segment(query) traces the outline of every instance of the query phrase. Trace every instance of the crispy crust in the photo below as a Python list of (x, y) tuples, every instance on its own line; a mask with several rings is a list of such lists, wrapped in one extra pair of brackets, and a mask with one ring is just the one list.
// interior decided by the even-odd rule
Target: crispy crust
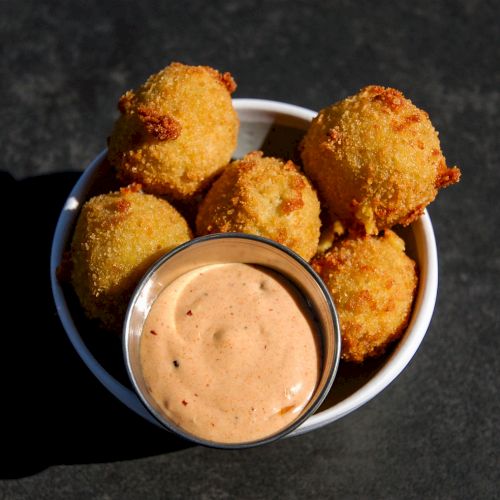
[(444, 164), (442, 164), (436, 180), (436, 189), (441, 189), (449, 186), (459, 182), (461, 176), (461, 172), (459, 168), (455, 166), (456, 167), (449, 168)]
[(179, 137), (182, 128), (179, 122), (169, 115), (162, 115), (153, 109), (148, 108), (144, 106), (138, 106), (137, 111), (139, 118), (144, 125), (148, 133), (160, 141), (169, 141), (177, 139)]
[(312, 262), (313, 268), (318, 272), (332, 294), (339, 315), (342, 337), (342, 360), (360, 363), (370, 357), (378, 356), (384, 353), (388, 345), (404, 333), (409, 320), (418, 281), (415, 264), (404, 252), (404, 242), (393, 231), (387, 230), (381, 237), (369, 236), (354, 238), (347, 238), (334, 244), (331, 250), (314, 258)]
[(106, 329), (119, 332), (129, 298), (138, 281), (145, 271), (159, 256), (191, 238), (191, 233), (185, 221), (177, 211), (164, 200), (140, 192), (140, 185), (134, 184), (116, 192), (94, 197), (84, 204), (77, 223), (71, 246), (70, 263), (66, 262), (65, 267), (78, 297), (88, 317), (98, 320)]
[(196, 221), (197, 234), (205, 234), (219, 232), (242, 232), (264, 236), (288, 246), (308, 260), (315, 254), (318, 245), (320, 224), (319, 214), (320, 210), (319, 203), (315, 192), (305, 177), (292, 162), (284, 162), (280, 159), (263, 157), (262, 152), (255, 151), (229, 165), (221, 176), (213, 185), (200, 205)]
[(180, 200), (190, 199), (203, 190), (221, 171), (230, 160), (236, 145), (239, 126), (238, 117), (232, 105), (231, 94), (237, 87), (230, 73), (221, 74), (215, 69), (205, 66), (189, 66), (178, 63), (174, 63), (153, 75), (137, 89), (127, 91), (120, 99), (118, 105), (120, 114), (109, 140), (108, 160), (116, 169), (120, 182), (138, 182), (142, 184), (145, 192), (168, 196)]
[(230, 94), (234, 93), (237, 88), (237, 85), (231, 73), (227, 72), (226, 72), (222, 74), (218, 72), (217, 79), (223, 84)]
[(441, 150), (438, 136), (429, 119), (428, 114), (415, 106), (398, 90), (376, 86), (368, 86), (355, 95), (322, 110), (313, 121), (301, 145), (301, 153), (305, 172), (314, 184), (328, 209), (333, 221), (337, 221), (354, 234), (377, 234), (381, 230), (399, 224), (409, 224), (421, 215), (427, 205), (433, 201), (439, 189), (458, 182), (461, 173), (457, 167), (448, 168)]
[[(196, 67), (192, 67), (193, 72), (200, 70), (207, 72), (231, 94), (237, 89), (237, 85), (231, 73), (227, 72), (222, 73), (213, 68), (209, 66), (198, 66)], [(183, 63), (174, 62), (171, 66), (183, 69), (184, 67)]]
[(370, 98), (374, 100), (382, 103), (384, 107), (388, 108), (392, 112), (396, 112), (402, 108), (404, 104), (405, 99), (402, 93), (395, 89), (391, 88), (387, 88), (380, 86), (367, 86), (360, 92), (366, 92), (366, 94), (370, 96)]

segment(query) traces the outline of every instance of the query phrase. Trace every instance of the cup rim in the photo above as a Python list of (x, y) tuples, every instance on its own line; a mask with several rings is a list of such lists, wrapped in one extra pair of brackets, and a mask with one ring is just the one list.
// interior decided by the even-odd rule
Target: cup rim
[[(334, 302), (325, 284), (309, 263), (288, 247), (267, 238), (256, 235), (235, 232), (233, 233), (218, 233), (197, 237), (178, 246), (160, 257), (148, 270), (137, 285), (129, 302), (123, 325), (122, 340), (123, 356), (128, 376), (137, 395), (146, 409), (161, 426), (186, 439), (208, 447), (224, 449), (242, 449), (259, 446), (281, 439), (296, 429), (316, 411), (323, 402), (331, 389), (339, 367), (341, 350), (341, 336), (338, 316)], [(328, 310), (328, 315), (332, 322), (333, 344), (332, 361), (324, 385), (318, 394), (313, 395), (314, 401), (301, 415), (284, 428), (266, 437), (250, 441), (231, 443), (218, 442), (202, 438), (188, 432), (178, 426), (170, 425), (169, 419), (165, 415), (154, 408), (139, 386), (131, 363), (130, 340), (130, 325), (132, 316), (142, 292), (160, 268), (167, 264), (173, 257), (188, 250), (194, 246), (221, 240), (236, 239), (272, 247), (296, 261), (313, 279), (320, 291)], [(309, 298), (303, 289), (297, 286), (304, 298)], [(299, 285), (298, 280), (285, 277), (294, 284)], [(327, 333), (321, 328), (321, 342)], [(322, 349), (323, 366), (328, 366), (324, 359), (325, 354)], [(235, 262), (222, 259), (220, 263)]]

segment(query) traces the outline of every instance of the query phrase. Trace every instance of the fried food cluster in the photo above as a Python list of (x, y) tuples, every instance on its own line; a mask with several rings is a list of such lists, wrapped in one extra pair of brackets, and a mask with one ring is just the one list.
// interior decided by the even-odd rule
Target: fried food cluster
[[(160, 195), (180, 206), (194, 207), (196, 234), (240, 232), (263, 236), (281, 242), (311, 262), (330, 290), (338, 310), (342, 335), (342, 360), (356, 362), (384, 353), (388, 345), (403, 334), (410, 317), (418, 281), (416, 265), (405, 253), (404, 242), (390, 228), (416, 220), (441, 188), (459, 181), (460, 170), (446, 166), (437, 134), (426, 114), (395, 89), (369, 85), (357, 94), (320, 111), (303, 138), (300, 148), (304, 171), (287, 158), (270, 158), (257, 151), (231, 162), (240, 125), (230, 97), (236, 86), (231, 75), (208, 67), (174, 63), (152, 76), (136, 90), (126, 92), (119, 101), (120, 116), (110, 137), (108, 159), (116, 169), (120, 183), (142, 183), (145, 195), (136, 184), (112, 193), (93, 197), (82, 207), (71, 246), (71, 281), (87, 315), (100, 321), (107, 329), (120, 330), (130, 295), (147, 268), (163, 254), (191, 238), (189, 223)], [(193, 204), (208, 189), (199, 206)], [(324, 204), (322, 212), (315, 188)], [(325, 225), (320, 243), (321, 219)]]
[(165, 200), (140, 192), (140, 186), (132, 185), (119, 191), (93, 197), (84, 204), (78, 219), (71, 245), (71, 258), (72, 262), (71, 281), (78, 297), (89, 318), (99, 320), (106, 329), (120, 331), (131, 294), (148, 267), (162, 255), (191, 238), (191, 231), (182, 216)]
[(311, 264), (324, 281), (331, 293), (338, 313), (342, 336), (341, 358), (346, 361), (361, 362), (367, 358), (383, 354), (389, 343), (401, 337), (409, 320), (418, 280), (414, 261), (406, 255), (404, 241), (391, 230), (386, 230), (379, 236), (364, 236), (353, 238), (347, 238), (335, 243), (329, 251), (314, 258)]
[(213, 185), (200, 205), (196, 221), (196, 228), (199, 235), (211, 233), (240, 232), (253, 234), (269, 238), (289, 247), (305, 259), (310, 260), (317, 251), (320, 229), (320, 206), (316, 193), (307, 179), (291, 161), (285, 162), (277, 158), (265, 157), (258, 150), (247, 155), (241, 160), (235, 161), (228, 165), (221, 176)]
[(368, 86), (355, 95), (322, 110), (313, 121), (302, 142), (301, 153), (305, 172), (317, 188), (334, 222), (340, 223), (344, 229), (360, 234), (376, 234), (397, 224), (408, 225), (419, 217), (427, 205), (434, 200), (439, 189), (458, 182), (460, 175), (459, 168), (448, 168), (441, 150), (439, 139), (427, 113), (416, 107), (397, 90), (378, 86)]
[(176, 199), (189, 197), (202, 190), (229, 161), (236, 146), (239, 124), (239, 119), (232, 105), (231, 94), (237, 86), (229, 73), (222, 74), (212, 68), (204, 66), (189, 66), (173, 62), (168, 67), (153, 75), (136, 90), (130, 90), (121, 97), (118, 105), (120, 114), (109, 139), (109, 150), (108, 157), (111, 164), (117, 168), (120, 179), (123, 183), (140, 182), (146, 192), (169, 196)]

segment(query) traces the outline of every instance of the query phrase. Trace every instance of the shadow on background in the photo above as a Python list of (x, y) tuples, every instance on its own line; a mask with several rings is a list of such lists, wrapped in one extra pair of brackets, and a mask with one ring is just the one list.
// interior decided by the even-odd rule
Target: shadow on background
[(111, 395), (93, 376), (72, 348), (55, 311), (50, 285), (49, 266), (51, 242), (59, 213), (68, 194), (80, 175), (76, 173), (57, 173), (16, 181), (8, 173), (0, 172), (0, 205), (2, 209), (2, 253), (4, 296), (2, 300), (3, 325), (2, 340), (2, 409), (0, 478), (14, 478), (33, 474), (51, 465), (116, 461), (138, 458), (187, 448), (192, 445), (155, 427), (134, 414)]

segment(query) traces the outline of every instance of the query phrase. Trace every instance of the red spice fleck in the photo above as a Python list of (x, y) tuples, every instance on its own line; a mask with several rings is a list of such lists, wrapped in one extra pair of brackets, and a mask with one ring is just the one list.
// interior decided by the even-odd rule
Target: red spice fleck
[(283, 407), (280, 411), (280, 415), (283, 415), (287, 413), (294, 408), (294, 405), (288, 405), (290, 406)]
[(157, 335), (157, 332), (153, 331), (155, 330), (150, 330), (150, 333), (153, 335)]
[(191, 310), (187, 310), (189, 311), (186, 313), (188, 316), (192, 316), (193, 314)]
[(189, 403), (185, 400), (182, 400), (182, 404), (185, 406), (189, 405), (187, 404)]

